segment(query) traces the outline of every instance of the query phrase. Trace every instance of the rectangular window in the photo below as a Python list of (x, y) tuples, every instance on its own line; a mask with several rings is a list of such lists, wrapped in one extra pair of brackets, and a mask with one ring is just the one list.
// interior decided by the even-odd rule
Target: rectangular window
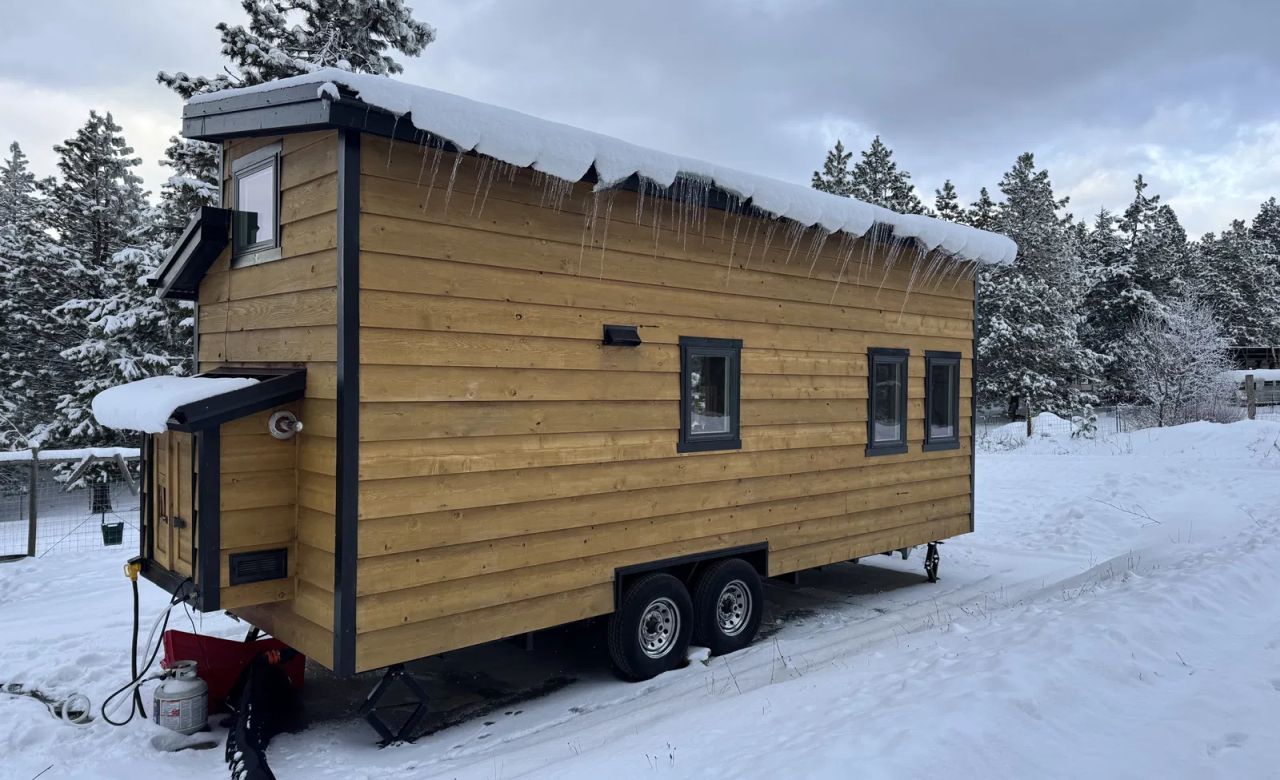
[(866, 450), (868, 455), (898, 454), (907, 452), (906, 426), (907, 388), (907, 368), (908, 350), (873, 348), (868, 351), (869, 372), (868, 427), (868, 442)]
[(740, 448), (740, 386), (741, 340), (681, 337), (681, 425), (677, 451), (690, 452)]
[(276, 143), (245, 155), (232, 162), (232, 195), (235, 212), (233, 223), (233, 255), (239, 266), (280, 258), (279, 225), (279, 174), (281, 145)]
[(924, 451), (959, 448), (959, 411), (960, 353), (927, 351), (926, 358), (925, 410), (926, 414)]

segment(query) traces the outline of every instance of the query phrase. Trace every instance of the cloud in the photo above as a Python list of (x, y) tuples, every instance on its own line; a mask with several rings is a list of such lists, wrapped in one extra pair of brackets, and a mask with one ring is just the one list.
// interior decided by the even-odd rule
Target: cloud
[[(950, 177), (967, 201), (983, 186), (993, 189), (1019, 153), (1032, 150), (1080, 216), (1104, 204), (1119, 210), (1130, 200), (1132, 177), (1141, 171), (1177, 210), (1191, 233), (1222, 228), (1229, 217), (1248, 217), (1275, 182), (1273, 123), (1280, 122), (1280, 52), (1273, 31), (1280, 28), (1280, 6), (1264, 0), (1167, 0), (1159, 6), (1098, 0), (1028, 3), (1022, 0), (868, 3), (809, 0), (659, 0), (633, 5), (574, 0), (479, 1), (431, 4), (416, 0), (419, 15), (439, 28), (439, 40), (407, 64), (406, 79), (675, 152), (805, 184), (837, 136), (856, 151), (880, 133), (926, 196)], [(58, 105), (52, 116), (2, 116), (0, 140), (18, 136), (46, 146), (67, 136), (89, 103), (109, 98), (134, 143), (149, 161), (157, 157), (180, 109), (152, 80), (160, 68), (209, 74), (219, 67), (215, 21), (244, 21), (238, 3), (159, 0), (91, 3), (49, 0), (19, 8), (18, 24), (0, 33), (0, 81)]]

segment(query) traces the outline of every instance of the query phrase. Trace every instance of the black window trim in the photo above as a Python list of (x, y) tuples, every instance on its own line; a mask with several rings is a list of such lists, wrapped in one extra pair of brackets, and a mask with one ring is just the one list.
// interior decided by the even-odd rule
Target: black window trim
[[(867, 434), (866, 455), (872, 456), (902, 454), (908, 452), (907, 432), (908, 422), (907, 395), (909, 350), (896, 348), (873, 348), (868, 348), (868, 365)], [(900, 435), (897, 440), (888, 442), (877, 442), (875, 436), (875, 374), (876, 366), (881, 363), (900, 364), (902, 379), (899, 390), (899, 407), (902, 411), (902, 418), (899, 425)]]
[(234, 209), (239, 210), (238, 183), (241, 178), (267, 168), (272, 169), (276, 203), (273, 234), (268, 238), (248, 246), (241, 247), (235, 226), (238, 220), (233, 216), (232, 239), (232, 266), (237, 268), (280, 259), (282, 255), (280, 210), (282, 205), (281, 172), (282, 142), (276, 142), (240, 156), (231, 162), (231, 197)]
[[(924, 381), (925, 392), (924, 409), (924, 438), (923, 451), (936, 451), (960, 448), (960, 366), (961, 356), (960, 352), (934, 351), (926, 351)], [(950, 400), (954, 432), (953, 436), (942, 438), (931, 437), (929, 414), (930, 410), (931, 372), (934, 365), (950, 366), (954, 371), (953, 393)]]
[[(680, 425), (677, 453), (741, 449), (740, 427), (741, 363), (742, 340), (736, 339), (721, 339), (681, 336), (679, 340), (680, 352)], [(723, 356), (729, 358), (729, 389), (727, 393), (726, 406), (730, 419), (730, 430), (725, 433), (692, 434), (690, 430), (690, 399), (688, 378), (691, 358), (695, 355)]]

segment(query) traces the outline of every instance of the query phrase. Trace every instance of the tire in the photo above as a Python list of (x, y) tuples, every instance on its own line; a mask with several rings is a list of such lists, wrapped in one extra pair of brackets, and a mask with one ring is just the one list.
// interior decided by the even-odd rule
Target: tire
[(708, 647), (715, 656), (731, 653), (750, 645), (758, 631), (763, 611), (763, 593), (760, 579), (754, 567), (742, 559), (732, 558), (713, 563), (699, 575), (695, 584), (693, 595), (694, 623), (694, 643)]
[(608, 626), (608, 648), (614, 667), (622, 678), (632, 681), (642, 681), (685, 665), (693, 628), (693, 610), (691, 598), (684, 584), (670, 574), (656, 573), (640, 577), (627, 588), (616, 611), (611, 615)]

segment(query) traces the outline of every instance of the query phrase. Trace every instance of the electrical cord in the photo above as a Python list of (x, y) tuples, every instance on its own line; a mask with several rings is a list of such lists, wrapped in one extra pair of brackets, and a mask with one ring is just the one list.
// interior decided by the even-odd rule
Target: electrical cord
[[(144, 666), (139, 672), (136, 667), (137, 645), (139, 624), (136, 618), (138, 611), (138, 595), (134, 565), (125, 568), (133, 583), (134, 609), (135, 618), (133, 626), (132, 647), (134, 659), (131, 671), (133, 679), (104, 699), (99, 711), (104, 721), (114, 726), (125, 726), (140, 712), (145, 720), (146, 714), (143, 708), (139, 688), (145, 682), (167, 676), (167, 671), (147, 676), (155, 661), (163, 644), (163, 637), (173, 608), (184, 601), (178, 596), (182, 587), (189, 579), (179, 583), (175, 588), (168, 605), (157, 617), (152, 625), (146, 641), (143, 645), (143, 657), (147, 659)], [(131, 703), (129, 714), (123, 721), (114, 721), (110, 715), (122, 706), (125, 699), (120, 699), (114, 706), (110, 703), (126, 692), (132, 693), (129, 699)], [(160, 639), (152, 646), (158, 628), (160, 632)]]

